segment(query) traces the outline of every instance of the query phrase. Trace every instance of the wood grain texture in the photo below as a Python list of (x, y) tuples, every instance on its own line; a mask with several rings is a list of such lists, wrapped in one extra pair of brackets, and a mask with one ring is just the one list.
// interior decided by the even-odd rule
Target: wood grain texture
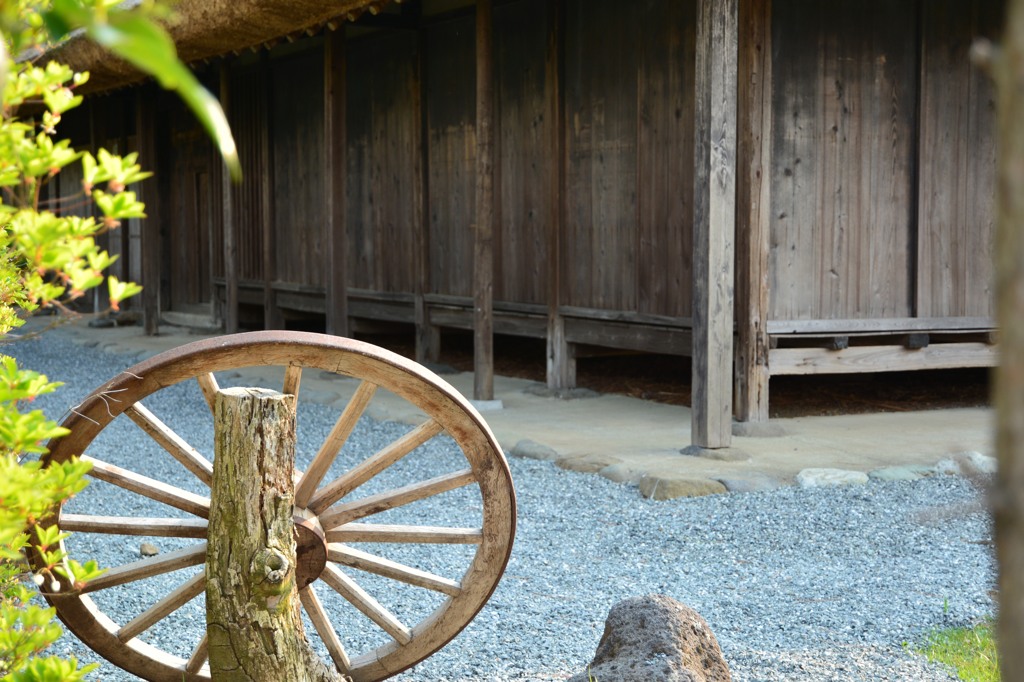
[(853, 346), (840, 350), (831, 350), (819, 348), (798, 348), (774, 349), (770, 351), (770, 363), (773, 376), (784, 375), (842, 374), (870, 372), (903, 371), (965, 367), (993, 367), (997, 361), (997, 348), (984, 343), (937, 343), (914, 351), (903, 346)]
[(914, 195), (912, 159), (917, 78), (915, 48), (916, 16), (914, 5), (876, 0), (821, 3), (798, 0), (772, 0), (772, 110), (770, 266), (771, 318), (798, 319), (904, 316), (911, 315), (912, 284), (909, 272)]
[(738, 0), (719, 1), (701, 0), (697, 6), (697, 30), (694, 187), (694, 275), (691, 439), (694, 445), (706, 448), (728, 447), (731, 441), (732, 405), (733, 301), (733, 277), (736, 212), (735, 203), (737, 150)]
[(969, 54), (971, 43), (977, 37), (996, 39), (1003, 20), (1002, 2), (939, 0), (922, 4), (919, 181), (918, 190), (917, 315), (931, 317), (989, 316), (994, 314), (992, 250), (995, 226), (995, 95), (990, 76), (971, 64)]

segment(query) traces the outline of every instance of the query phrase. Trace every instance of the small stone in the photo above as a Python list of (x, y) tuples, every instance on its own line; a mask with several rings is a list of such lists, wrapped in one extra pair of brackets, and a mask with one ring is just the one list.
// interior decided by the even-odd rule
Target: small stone
[(116, 322), (108, 317), (98, 317), (88, 321), (88, 326), (91, 328), (112, 328), (116, 326)]
[(958, 464), (961, 472), (966, 476), (989, 475), (993, 475), (997, 473), (998, 466), (997, 461), (994, 457), (987, 456), (977, 451), (966, 451), (954, 455), (954, 459)]
[(621, 459), (608, 455), (594, 454), (575, 457), (558, 459), (555, 463), (556, 466), (563, 469), (583, 473), (597, 473), (609, 466), (622, 463)]
[(557, 460), (559, 457), (558, 453), (554, 449), (547, 446), (528, 439), (524, 439), (517, 442), (511, 450), (509, 454), (514, 457), (551, 461)]
[(677, 478), (669, 476), (646, 475), (639, 482), (639, 488), (642, 495), (646, 498), (660, 501), (674, 499), (682, 497), (695, 497), (728, 492), (726, 487), (718, 481), (708, 479), (688, 478)]
[(143, 542), (140, 546), (139, 552), (142, 557), (150, 557), (158, 555), (160, 551), (155, 545), (149, 542)]
[(908, 465), (906, 466), (892, 466), (873, 470), (868, 473), (869, 478), (882, 481), (912, 481), (933, 475), (935, 472), (934, 468), (922, 465)]
[(720, 478), (714, 479), (723, 484), (728, 492), (757, 492), (775, 490), (783, 486), (783, 482), (777, 479), (769, 476), (747, 476), (736, 478)]
[(707, 623), (696, 611), (669, 597), (661, 595), (649, 595), (624, 600), (613, 606), (607, 619), (604, 631), (593, 660), (585, 671), (570, 678), (568, 682), (722, 682), (731, 682), (731, 675), (717, 640)]
[(599, 397), (601, 393), (585, 388), (572, 388), (554, 389), (550, 388), (544, 384), (534, 384), (523, 389), (523, 393), (539, 397), (554, 398), (564, 400), (570, 400), (587, 399)]
[(940, 475), (950, 475), (957, 476), (961, 474), (961, 470), (959, 464), (951, 458), (948, 458), (938, 461), (933, 468), (935, 472)]
[(635, 484), (639, 482), (644, 475), (644, 471), (636, 469), (625, 463), (618, 463), (607, 466), (598, 471), (599, 475), (612, 481), (618, 483), (628, 483)]
[(868, 483), (869, 477), (865, 472), (828, 468), (808, 468), (799, 472), (796, 477), (797, 484), (803, 488), (830, 487), (836, 487), (850, 485), (862, 485)]
[(750, 460), (750, 455), (744, 451), (732, 447), (722, 448), (705, 448), (695, 445), (691, 445), (679, 450), (680, 454), (690, 456), (719, 461), (728, 461), (733, 462)]

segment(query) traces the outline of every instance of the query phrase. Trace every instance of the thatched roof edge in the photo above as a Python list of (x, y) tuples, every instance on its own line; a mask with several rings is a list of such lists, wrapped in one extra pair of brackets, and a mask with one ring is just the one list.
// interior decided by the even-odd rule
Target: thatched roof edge
[[(174, 7), (178, 19), (167, 28), (175, 42), (181, 59), (187, 63), (213, 58), (276, 41), (282, 37), (321, 27), (328, 22), (354, 19), (369, 9), (375, 11), (391, 0), (182, 0)], [(144, 76), (126, 62), (114, 57), (84, 37), (76, 36), (51, 50), (46, 56), (67, 64), (77, 71), (90, 71), (90, 80), (83, 90), (89, 92), (108, 90), (142, 80)]]

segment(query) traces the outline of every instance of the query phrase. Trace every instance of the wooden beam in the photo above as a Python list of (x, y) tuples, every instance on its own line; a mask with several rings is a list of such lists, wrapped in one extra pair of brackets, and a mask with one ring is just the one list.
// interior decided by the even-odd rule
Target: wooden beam
[(739, 114), (737, 195), (737, 280), (736, 285), (738, 330), (735, 379), (736, 415), (739, 421), (764, 422), (769, 418), (768, 318), (769, 298), (769, 269), (770, 183), (772, 124), (771, 85), (771, 0), (740, 0), (739, 15), (742, 48), (738, 53), (740, 79), (738, 96)]
[(915, 350), (900, 345), (878, 346), (852, 346), (839, 351), (822, 348), (797, 348), (775, 349), (770, 351), (770, 363), (772, 376), (789, 375), (848, 374), (870, 372), (904, 371), (936, 369), (992, 367), (996, 365), (998, 352), (997, 347), (983, 343), (966, 342), (934, 344)]
[(493, 0), (477, 0), (476, 7), (476, 218), (474, 233), (474, 399), (479, 400), (493, 400), (493, 243), (495, 208), (494, 173), (494, 77)]
[(725, 448), (731, 444), (733, 323), (733, 268), (736, 212), (735, 203), (737, 107), (737, 72), (738, 0), (698, 0), (695, 83), (696, 97), (695, 134), (694, 258), (694, 297), (692, 444), (704, 448)]
[(561, 313), (562, 291), (561, 262), (561, 236), (565, 223), (565, 184), (566, 180), (564, 100), (564, 36), (565, 0), (555, 0), (548, 3), (548, 30), (545, 63), (545, 77), (550, 147), (554, 162), (549, 165), (550, 217), (548, 231), (548, 258), (547, 277), (548, 319), (546, 363), (547, 384), (550, 389), (561, 390), (575, 387), (576, 364), (566, 336), (565, 319)]
[(345, 30), (325, 33), (324, 54), (325, 177), (327, 185), (325, 193), (326, 264), (327, 281), (326, 322), (327, 333), (342, 336), (349, 336), (347, 282), (347, 234), (345, 197), (346, 185), (346, 146), (347, 142), (346, 109), (346, 63)]
[[(239, 327), (238, 320), (239, 307), (238, 296), (238, 253), (234, 220), (232, 179), (225, 165), (221, 162), (221, 176), (224, 254), (224, 272), (226, 284), (226, 298), (224, 314), (224, 324), (226, 333), (236, 333)], [(230, 102), (229, 64), (225, 59), (220, 66), (219, 76), (220, 101), (225, 113), (229, 112)]]
[[(142, 302), (144, 333), (149, 336), (157, 335), (159, 331), (160, 271), (161, 237), (159, 184), (157, 178), (149, 178), (141, 183), (141, 192), (148, 218), (142, 221), (141, 232), (141, 266)], [(157, 94), (152, 87), (139, 87), (136, 92), (136, 134), (140, 162), (145, 169), (159, 170), (159, 159), (157, 155)]]

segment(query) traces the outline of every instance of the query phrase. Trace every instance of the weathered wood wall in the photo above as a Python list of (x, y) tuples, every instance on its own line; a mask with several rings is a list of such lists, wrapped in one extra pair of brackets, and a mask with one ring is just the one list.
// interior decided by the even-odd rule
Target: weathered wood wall
[(921, 317), (993, 316), (992, 241), (994, 232), (995, 142), (995, 95), (988, 75), (971, 65), (968, 55), (974, 37), (998, 38), (1004, 16), (1003, 3), (978, 0), (935, 0), (922, 3), (920, 155), (917, 311)]

